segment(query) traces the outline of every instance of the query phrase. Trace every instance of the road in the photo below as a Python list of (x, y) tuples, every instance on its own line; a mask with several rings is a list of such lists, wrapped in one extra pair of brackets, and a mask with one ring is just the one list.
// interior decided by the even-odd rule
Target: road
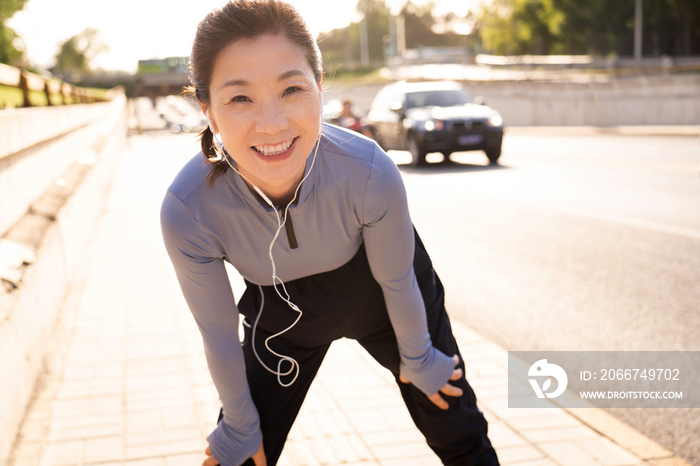
[[(451, 315), (509, 350), (700, 350), (700, 164), (700, 142), (697, 137), (656, 137), (608, 135), (564, 136), (512, 132), (506, 135), (501, 164), (489, 167), (482, 152), (454, 154), (451, 164), (436, 164), (419, 170), (408, 166), (408, 153), (389, 151), (403, 172), (414, 221), (445, 285)], [(616, 409), (609, 412), (695, 464), (700, 464), (700, 417), (695, 410)]]

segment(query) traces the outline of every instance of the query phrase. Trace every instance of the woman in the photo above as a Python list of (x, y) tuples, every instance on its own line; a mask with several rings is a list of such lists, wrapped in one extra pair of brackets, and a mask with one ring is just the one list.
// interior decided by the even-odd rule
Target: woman
[[(486, 434), (486, 421), (476, 407), (475, 395), (463, 377), (463, 365), (444, 310), (442, 287), (412, 226), (400, 174), (390, 159), (372, 141), (338, 127), (322, 125), (322, 71), (318, 46), (295, 9), (277, 0), (236, 0), (209, 14), (198, 26), (191, 57), (193, 91), (211, 125), (201, 134), (202, 151), (181, 170), (165, 196), (161, 216), (164, 240), (185, 297), (202, 334), (208, 365), (223, 405), (221, 420), (209, 437), (205, 465), (275, 465), (298, 410), (331, 342), (343, 336), (357, 339), (380, 363), (395, 374), (410, 413), (435, 452), (449, 465), (498, 464)], [(246, 280), (247, 289), (236, 306), (223, 263), (228, 260)], [(241, 346), (238, 338), (238, 312), (245, 316), (245, 338)]]

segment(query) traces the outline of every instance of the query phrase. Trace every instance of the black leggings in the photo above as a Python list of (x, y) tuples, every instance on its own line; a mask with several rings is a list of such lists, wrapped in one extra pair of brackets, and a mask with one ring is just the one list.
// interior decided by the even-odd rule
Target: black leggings
[[(464, 377), (451, 383), (462, 388), (465, 394), (460, 398), (444, 397), (451, 405), (447, 411), (440, 410), (414, 385), (400, 383), (398, 378), (400, 359), (395, 335), (388, 316), (381, 289), (371, 274), (364, 247), (361, 246), (353, 259), (338, 269), (284, 283), (292, 301), (303, 311), (303, 317), (290, 331), (270, 341), (270, 347), (278, 353), (294, 358), (300, 366), (299, 378), (289, 387), (281, 387), (276, 376), (264, 369), (254, 355), (251, 345), (251, 327), (246, 327), (243, 348), (250, 391), (259, 413), (268, 465), (276, 464), (301, 405), (330, 345), (334, 340), (344, 337), (355, 339), (382, 365), (394, 374), (406, 405), (416, 425), (426, 438), (428, 444), (447, 466), (484, 465), (498, 465), (498, 460), (487, 436), (487, 421), (477, 407), (475, 394)], [(414, 268), (426, 307), (429, 331), (433, 345), (447, 355), (460, 354), (444, 306), (444, 289), (416, 232)], [(265, 339), (289, 326), (298, 315), (277, 294), (270, 285), (262, 288), (264, 296), (264, 309), (255, 334), (255, 343), (258, 354), (268, 367), (277, 370), (278, 360), (264, 346)], [(260, 287), (246, 281), (247, 289), (238, 304), (248, 323), (254, 322), (260, 306)], [(252, 460), (247, 460), (243, 466), (254, 466)], [(285, 362), (282, 367), (283, 373), (290, 366)], [(460, 356), (460, 366), (464, 371), (464, 364)], [(281, 380), (288, 383), (290, 376)]]

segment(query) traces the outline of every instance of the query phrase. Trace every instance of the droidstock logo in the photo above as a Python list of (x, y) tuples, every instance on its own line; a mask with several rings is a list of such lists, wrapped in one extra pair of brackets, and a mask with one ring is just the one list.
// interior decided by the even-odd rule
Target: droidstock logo
[(568, 378), (566, 373), (559, 365), (547, 363), (547, 359), (542, 359), (535, 362), (530, 368), (528, 372), (528, 377), (537, 376), (541, 377), (544, 376), (553, 377), (557, 382), (557, 387), (555, 391), (547, 393), (551, 386), (552, 379), (548, 378), (541, 387), (541, 389), (536, 379), (528, 379), (538, 398), (555, 398), (561, 395), (566, 389), (568, 382)]

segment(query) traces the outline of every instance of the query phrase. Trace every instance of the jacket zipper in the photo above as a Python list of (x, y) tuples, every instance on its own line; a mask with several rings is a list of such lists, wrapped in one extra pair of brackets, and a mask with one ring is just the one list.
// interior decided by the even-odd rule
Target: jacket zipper
[[(298, 244), (293, 225), (292, 221), (291, 212), (287, 210), (287, 218), (285, 224), (285, 228), (288, 239), (289, 244), (291, 249), (298, 249)], [(281, 208), (282, 214), (282, 221), (285, 222), (284, 216), (284, 212)]]

